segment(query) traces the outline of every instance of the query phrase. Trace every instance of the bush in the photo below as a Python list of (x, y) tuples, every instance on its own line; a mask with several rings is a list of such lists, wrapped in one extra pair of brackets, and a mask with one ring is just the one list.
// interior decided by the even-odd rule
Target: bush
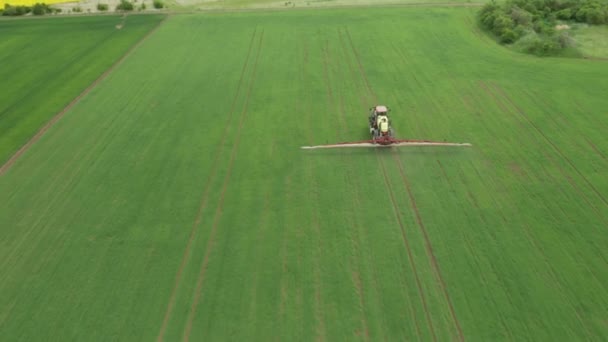
[(500, 35), (507, 29), (513, 29), (515, 26), (513, 20), (509, 17), (503, 14), (500, 14), (500, 15), (496, 17), (493, 23), (493, 31), (496, 35)]
[(561, 31), (558, 35), (556, 39), (560, 47), (564, 49), (567, 48), (574, 47), (575, 43), (574, 39), (570, 36), (569, 32), (565, 31)]
[(126, 0), (121, 0), (120, 4), (117, 5), (116, 8), (117, 11), (132, 11), (134, 8), (133, 4), (130, 2)]
[(109, 8), (108, 4), (106, 4), (98, 3), (97, 6), (97, 10), (100, 11), (107, 11)]
[(32, 14), (35, 15), (42, 15), (53, 12), (53, 9), (49, 6), (43, 3), (37, 3), (32, 6)]
[(608, 23), (608, 0), (506, 0), (500, 4), (492, 0), (484, 5), (478, 13), (478, 21), (481, 26), (492, 33), (502, 44), (510, 44), (515, 43), (515, 48), (525, 52), (543, 56), (559, 53), (561, 49), (565, 49), (574, 46), (574, 40), (566, 31), (557, 31), (555, 27), (559, 20), (567, 21), (574, 20), (594, 25), (604, 24)]
[(165, 7), (164, 3), (160, 0), (154, 0), (153, 3), (153, 7), (156, 9), (161, 9)]
[(32, 9), (28, 6), (18, 5), (20, 6), (12, 6), (8, 4), (5, 4), (5, 7), (3, 12), (2, 13), (3, 16), (21, 16), (30, 13)]
[(517, 34), (514, 30), (508, 28), (504, 30), (500, 36), (500, 41), (503, 43), (508, 44), (513, 43), (519, 38)]
[(145, 3), (143, 3), (139, 6), (139, 10), (141, 11), (146, 10), (146, 6)]
[(540, 56), (547, 56), (556, 54), (560, 50), (560, 46), (555, 40), (548, 38), (544, 38), (535, 33), (533, 33), (523, 37), (517, 41), (515, 45), (518, 50), (528, 53)]
[(586, 13), (586, 19), (585, 21), (589, 24), (596, 25), (600, 25), (606, 23), (606, 15), (602, 9), (600, 8), (589, 8)]
[(573, 16), (572, 9), (570, 8), (566, 8), (561, 10), (556, 13), (556, 17), (561, 20), (571, 20)]
[(82, 8), (79, 6), (74, 7), (72, 8), (72, 12), (76, 13), (80, 13), (82, 12)]
[(532, 14), (527, 11), (516, 6), (511, 9), (511, 18), (516, 24), (525, 26), (529, 25), (532, 21), (533, 16), (532, 15)]

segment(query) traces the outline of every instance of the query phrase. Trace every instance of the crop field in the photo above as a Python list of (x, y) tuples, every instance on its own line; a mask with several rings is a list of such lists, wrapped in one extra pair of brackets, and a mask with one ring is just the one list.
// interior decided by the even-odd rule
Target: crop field
[(66, 3), (70, 2), (77, 3), (77, 1), (61, 0), (46, 0), (42, 1), (38, 0), (0, 0), (0, 8), (3, 9), (5, 5), (5, 4), (9, 4), (13, 6), (18, 6), (25, 5), (30, 6), (38, 2), (43, 3), (50, 5), (60, 3)]
[[(606, 61), (530, 57), (500, 47), (476, 29), (474, 9), (430, 7), (341, 9), (172, 15), (0, 175), (0, 340), (287, 340), (350, 341), (354, 340), (491, 341), (608, 340), (608, 116), (608, 65)], [(439, 148), (300, 150), (300, 146), (367, 139), (367, 109), (375, 104), (388, 104), (398, 137), (473, 143), (471, 148)]]
[(56, 18), (49, 20), (0, 20), (0, 30), (4, 39), (0, 39), (0, 61), (4, 67), (0, 68), (0, 164), (2, 164), (22, 146), (47, 122), (67, 105), (108, 68), (135, 43), (160, 22), (163, 16), (131, 16), (127, 19), (119, 16)]

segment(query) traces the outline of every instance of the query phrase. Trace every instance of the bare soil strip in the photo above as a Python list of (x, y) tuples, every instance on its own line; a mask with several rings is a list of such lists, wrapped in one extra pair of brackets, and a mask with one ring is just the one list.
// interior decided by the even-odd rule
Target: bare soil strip
[(52, 127), (75, 105), (84, 97), (88, 94), (102, 81), (109, 75), (119, 66), (154, 33), (159, 29), (169, 16), (167, 16), (158, 23), (156, 27), (151, 30), (135, 44), (118, 60), (80, 94), (58, 113), (46, 124), (24, 145), (0, 167), (0, 176), (4, 175), (19, 158), (30, 149), (33, 144), (35, 143)]
[(449, 307), (449, 310), (458, 332), (459, 341), (464, 341), (464, 337), (463, 332), (456, 314), (444, 280), (437, 261), (426, 229), (417, 206), (416, 200), (412, 193), (410, 184), (406, 176), (399, 156), (395, 153), (393, 153), (397, 165), (408, 194), (412, 208), (415, 214), (418, 225), (424, 236), (427, 252), (430, 257), (432, 266), (439, 280), (443, 292)]
[(202, 287), (205, 281), (205, 277), (210, 255), (214, 245), (218, 224), (222, 214), (223, 205), (227, 188), (229, 183), (234, 161), (237, 154), (241, 136), (242, 129), (248, 112), (248, 106), (251, 92), (254, 84), (257, 71), (258, 62), (262, 46), (264, 35), (264, 29), (260, 34), (256, 56), (253, 67), (251, 78), (240, 119), (234, 146), (233, 146), (227, 172), (225, 176), (217, 208), (214, 217), (213, 225), (211, 231), (205, 250), (205, 254), (197, 280), (197, 284), (193, 300), (184, 332), (184, 340), (188, 341), (191, 333), (193, 321), (196, 313), (197, 307), (202, 295)]
[(176, 276), (173, 287), (161, 327), (156, 341), (162, 341), (175, 303), (177, 290), (181, 282), (183, 271), (189, 259), (190, 253), (198, 227), (202, 218), (202, 214), (208, 202), (210, 186), (215, 178), (219, 165), (218, 160), (224, 149), (228, 130), (231, 125), (237, 101), (241, 91), (245, 72), (249, 64), (252, 48), (254, 44), (254, 39), (256, 35), (257, 28), (255, 27), (250, 40), (248, 51), (242, 68), (235, 95), (231, 105), (230, 113), (217, 152), (214, 157), (213, 161), (210, 165), (215, 166), (204, 187), (203, 193), (199, 208), (194, 222), (191, 229), (186, 247), (178, 270)]

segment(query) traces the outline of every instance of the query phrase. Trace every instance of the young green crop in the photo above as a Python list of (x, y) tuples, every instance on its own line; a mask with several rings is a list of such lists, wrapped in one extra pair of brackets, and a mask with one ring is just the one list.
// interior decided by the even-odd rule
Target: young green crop
[[(113, 340), (276, 340), (606, 340), (607, 258), (608, 187), (606, 150), (608, 67), (601, 61), (536, 58), (502, 49), (475, 28), (475, 10), (431, 8), (344, 9), (340, 10), (173, 15), (103, 82), (77, 104), (0, 178), (0, 306), (0, 339)], [(367, 139), (367, 109), (376, 104), (389, 105), (397, 137), (472, 142), (472, 149), (300, 150), (299, 146)]]
[(140, 39), (161, 20), (162, 16), (132, 16), (126, 20), (117, 16), (103, 17), (55, 18), (34, 20), (8, 21), (0, 21), (0, 28), (5, 38), (0, 41), (0, 59), (4, 66), (0, 71), (0, 151), (0, 164), (3, 164), (47, 122), (67, 105), (127, 51), (130, 46)]

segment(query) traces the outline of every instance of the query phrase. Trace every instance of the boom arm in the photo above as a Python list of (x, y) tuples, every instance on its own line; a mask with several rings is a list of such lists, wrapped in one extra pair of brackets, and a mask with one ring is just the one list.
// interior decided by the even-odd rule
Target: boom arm
[(469, 143), (460, 143), (440, 142), (424, 140), (398, 139), (391, 139), (386, 142), (380, 143), (373, 140), (367, 140), (352, 142), (344, 142), (335, 144), (331, 144), (311, 146), (302, 146), (301, 149), (319, 149), (342, 148), (372, 147), (403, 147), (426, 146), (449, 146), (464, 147), (473, 146)]

